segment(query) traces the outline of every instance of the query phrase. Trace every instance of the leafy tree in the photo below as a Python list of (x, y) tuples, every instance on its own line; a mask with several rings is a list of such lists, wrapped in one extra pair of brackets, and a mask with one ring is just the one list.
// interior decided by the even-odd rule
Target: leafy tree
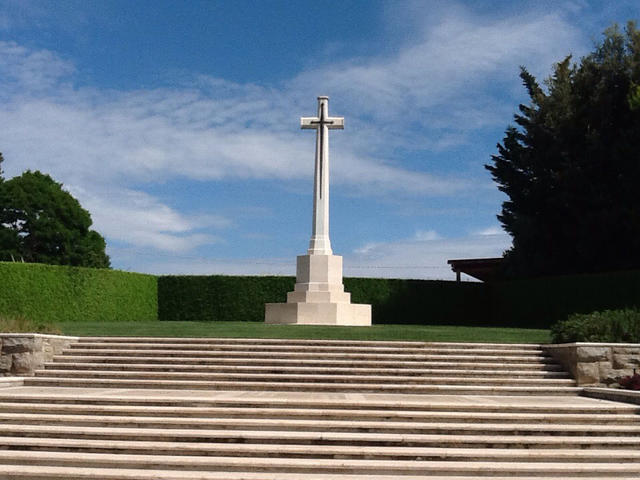
[(503, 205), (498, 219), (513, 238), (513, 247), (504, 254), (508, 273), (519, 276), (606, 271), (640, 268), (640, 33), (634, 22), (629, 22), (624, 33), (614, 26), (605, 31), (603, 41), (576, 66), (569, 56), (554, 66), (553, 75), (541, 87), (533, 76), (522, 66), (520, 76), (531, 100), (530, 105), (520, 105), (514, 126), (508, 127), (502, 144), (498, 144), (498, 154), (492, 156), (493, 164), (486, 165), (499, 187), (509, 198)]
[[(0, 219), (0, 260), (9, 259), (13, 256), (14, 259), (17, 255), (19, 258), (18, 238), (15, 232), (7, 228), (3, 228), (2, 222)], [(8, 205), (8, 201), (6, 191), (6, 183), (2, 175), (3, 175), (2, 167), (3, 157), (0, 152), (0, 206)]]
[(22, 258), (28, 262), (107, 268), (111, 265), (109, 259), (105, 252), (105, 241), (101, 235), (90, 229), (92, 222), (90, 215), (72, 195), (62, 189), (62, 184), (56, 182), (49, 176), (37, 171), (27, 171), (20, 176), (3, 182), (0, 192), (0, 261)]

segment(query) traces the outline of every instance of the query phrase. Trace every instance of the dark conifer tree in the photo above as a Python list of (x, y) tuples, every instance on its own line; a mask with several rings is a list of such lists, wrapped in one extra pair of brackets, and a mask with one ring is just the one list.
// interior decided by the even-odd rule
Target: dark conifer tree
[(486, 165), (501, 190), (509, 197), (503, 204), (499, 220), (513, 239), (513, 247), (505, 253), (506, 270), (513, 276), (532, 276), (569, 273), (597, 272), (640, 268), (640, 32), (632, 21), (623, 33), (615, 26), (605, 30), (603, 42), (575, 66), (570, 56), (555, 65), (552, 76), (542, 86), (523, 66), (520, 75), (530, 98), (530, 105), (520, 105), (514, 126), (508, 128), (491, 165)]

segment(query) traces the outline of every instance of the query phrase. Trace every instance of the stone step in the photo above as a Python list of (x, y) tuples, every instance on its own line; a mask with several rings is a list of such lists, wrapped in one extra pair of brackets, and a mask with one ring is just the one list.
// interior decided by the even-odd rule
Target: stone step
[(252, 430), (156, 428), (98, 427), (90, 426), (7, 424), (0, 424), (0, 437), (67, 439), (143, 441), (250, 444), (339, 445), (366, 446), (454, 448), (583, 449), (640, 450), (640, 437), (636, 435), (632, 436), (560, 434), (549, 435), (541, 431), (528, 434), (497, 432), (489, 434), (485, 430), (477, 434), (414, 434), (351, 432), (307, 431), (278, 430), (274, 431)]
[(433, 376), (365, 375), (322, 375), (314, 374), (311, 370), (308, 374), (234, 373), (167, 372), (133, 371), (57, 370), (48, 369), (34, 372), (37, 377), (108, 379), (149, 380), (162, 379), (167, 381), (174, 380), (178, 381), (245, 382), (284, 382), (342, 384), (447, 385), (501, 385), (524, 386), (575, 386), (575, 381), (570, 379), (544, 378), (508, 378), (469, 376), (463, 377), (449, 376), (445, 377)]
[(32, 451), (62, 451), (71, 452), (144, 454), (180, 456), (209, 456), (309, 458), (371, 459), (445, 461), (555, 462), (587, 462), (610, 463), (624, 462), (635, 463), (640, 462), (640, 451), (622, 450), (545, 449), (533, 451), (529, 449), (503, 449), (408, 447), (399, 447), (308, 445), (274, 444), (251, 444), (129, 441), (0, 437), (0, 450), (9, 448)]
[[(70, 358), (77, 356), (91, 356), (89, 355), (120, 357), (124, 356), (135, 357), (188, 357), (211, 358), (247, 358), (249, 352), (251, 358), (258, 359), (284, 358), (307, 359), (313, 359), (318, 358), (320, 352), (306, 351), (284, 351), (280, 352), (229, 350), (178, 350), (156, 349), (147, 350), (141, 349), (106, 349), (102, 348), (88, 349), (76, 348), (65, 350), (63, 356)], [(411, 362), (442, 361), (454, 362), (459, 361), (481, 361), (497, 363), (505, 362), (512, 363), (555, 363), (553, 359), (545, 354), (527, 355), (502, 355), (494, 353), (480, 354), (473, 353), (465, 354), (432, 354), (418, 353), (414, 354), (398, 353), (371, 353), (323, 352), (321, 358), (326, 359), (384, 361), (407, 361)]]
[[(248, 357), (228, 358), (214, 358), (188, 356), (184, 357), (171, 357), (171, 362), (177, 365), (210, 365), (219, 366), (224, 365), (249, 367), (254, 366), (286, 366), (311, 367), (372, 368), (383, 367), (403, 369), (428, 368), (455, 368), (472, 370), (481, 369), (491, 369), (496, 370), (511, 369), (539, 371), (563, 371), (561, 366), (555, 363), (527, 362), (510, 363), (506, 362), (498, 362), (436, 361), (432, 360), (418, 362), (392, 361), (345, 360), (335, 359), (331, 360), (314, 358), (315, 359), (289, 359), (273, 358), (265, 359)], [(167, 357), (153, 356), (74, 355), (72, 357), (64, 355), (55, 355), (52, 364), (58, 363), (131, 364), (143, 364), (147, 365), (162, 364), (167, 364)]]
[(188, 471), (223, 471), (297, 473), (349, 474), (424, 475), (425, 471), (432, 475), (474, 475), (487, 476), (495, 474), (504, 475), (521, 475), (542, 474), (546, 476), (553, 475), (557, 477), (578, 477), (582, 475), (606, 475), (611, 476), (636, 474), (640, 476), (640, 463), (546, 462), (416, 461), (397, 460), (331, 459), (265, 458), (245, 458), (239, 457), (146, 455), (124, 454), (30, 451), (0, 451), (0, 464), (22, 464), (48, 466), (58, 466), (141, 469), (150, 467), (158, 469)]
[(384, 354), (402, 354), (477, 355), (488, 355), (492, 356), (501, 355), (541, 357), (548, 357), (548, 354), (541, 350), (512, 348), (508, 349), (474, 348), (438, 347), (432, 346), (410, 347), (386, 346), (363, 346), (305, 345), (286, 345), (220, 344), (216, 343), (208, 344), (174, 343), (135, 343), (113, 342), (90, 343), (81, 341), (70, 345), (68, 350), (125, 350), (129, 349), (138, 350), (156, 350), (207, 351), (223, 352), (228, 351), (236, 352), (240, 351), (249, 352), (294, 352), (333, 353), (359, 353)]
[(89, 389), (82, 387), (50, 387), (45, 390), (37, 387), (15, 390), (0, 390), (0, 401), (50, 404), (57, 405), (92, 405), (161, 407), (182, 408), (189, 407), (200, 408), (221, 407), (244, 408), (262, 408), (266, 405), (273, 409), (301, 408), (310, 409), (385, 410), (389, 411), (398, 410), (410, 412), (447, 412), (532, 413), (538, 414), (553, 413), (569, 415), (618, 414), (640, 415), (640, 406), (608, 401), (589, 401), (573, 395), (564, 397), (550, 396), (503, 396), (498, 398), (491, 396), (475, 396), (451, 397), (443, 395), (428, 396), (420, 395), (352, 394), (342, 394), (324, 393), (310, 396), (303, 392), (271, 393), (246, 391), (224, 392), (204, 392), (200, 391), (136, 389), (111, 391), (102, 389)]
[(435, 342), (405, 341), (384, 341), (350, 340), (312, 339), (253, 338), (233, 338), (207, 337), (203, 338), (175, 337), (80, 337), (80, 343), (131, 343), (142, 344), (146, 343), (163, 344), (181, 343), (210, 345), (211, 344), (234, 345), (300, 345), (323, 346), (351, 346), (390, 347), (396, 348), (400, 347), (413, 348), (431, 347), (438, 348), (461, 348), (466, 350), (483, 349), (504, 350), (515, 349), (540, 351), (544, 350), (544, 346), (540, 344), (520, 344), (486, 343)]
[(25, 403), (0, 402), (0, 412), (11, 413), (56, 414), (62, 419), (67, 415), (131, 416), (196, 418), (253, 418), (335, 420), (347, 418), (353, 420), (476, 423), (486, 422), (493, 423), (544, 423), (611, 425), (619, 424), (626, 425), (640, 424), (640, 415), (635, 414), (591, 413), (587, 414), (581, 413), (576, 414), (541, 412), (537, 413), (477, 411), (441, 411), (326, 409), (238, 407), (214, 407), (103, 405), (87, 404)]
[(370, 367), (366, 368), (356, 367), (327, 367), (305, 366), (269, 366), (257, 365), (253, 366), (233, 365), (196, 365), (171, 363), (167, 364), (141, 364), (61, 362), (45, 362), (44, 367), (46, 371), (59, 370), (82, 370), (119, 371), (145, 371), (219, 373), (227, 372), (236, 373), (255, 373), (260, 372), (278, 374), (298, 374), (310, 372), (321, 375), (375, 375), (424, 376), (474, 376), (524, 378), (570, 378), (566, 372), (556, 371), (513, 369), (515, 370), (476, 370), (449, 368), (384, 368)]
[(247, 339), (83, 338), (24, 381), (25, 386), (0, 390), (0, 479), (180, 480), (191, 479), (304, 480), (436, 480), (564, 478), (640, 478), (640, 406), (580, 398), (580, 389), (540, 346), (406, 342), (383, 342)]
[[(246, 472), (204, 472), (159, 470), (152, 467), (141, 469), (98, 468), (18, 465), (4, 465), (0, 474), (0, 480), (150, 480), (397, 480), (397, 475), (386, 475), (368, 474), (364, 475), (348, 474), (300, 473)], [(403, 480), (477, 480), (479, 475), (462, 475), (450, 476), (422, 474), (401, 476)], [(541, 476), (517, 475), (511, 473), (507, 476), (498, 475), (490, 473), (491, 480), (540, 480)], [(611, 478), (622, 480), (637, 480), (637, 475), (625, 475), (621, 474)], [(582, 480), (602, 480), (603, 476), (597, 476), (582, 474), (578, 477)]]
[[(281, 345), (220, 344), (160, 343), (95, 343), (79, 342), (70, 345), (67, 351), (72, 350), (161, 350), (201, 351), (224, 352), (228, 351), (237, 352), (283, 352), (344, 353), (398, 354), (422, 354), (429, 351), (422, 347), (365, 346), (336, 346), (330, 345), (326, 346), (304, 345)], [(522, 350), (508, 350), (526, 355), (539, 355), (543, 352)], [(449, 352), (443, 349), (444, 354)]]
[[(78, 337), (82, 343), (152, 343), (156, 344), (173, 343), (183, 343), (207, 345), (211, 344), (250, 345), (316, 345), (339, 346), (404, 347), (411, 348), (424, 346), (429, 343), (418, 341), (391, 341), (357, 340), (317, 339), (258, 338), (216, 337), (128, 337), (124, 336), (92, 337)], [(494, 344), (499, 348), (499, 346), (524, 348), (541, 349), (541, 344)], [(472, 348), (476, 345), (482, 345), (482, 349), (491, 344), (472, 344), (448, 343), (434, 343), (434, 345), (450, 346), (454, 347), (468, 345)]]
[(14, 387), (18, 387), (23, 385), (23, 377), (0, 377), (0, 390), (4, 388)]
[(0, 425), (55, 425), (74, 426), (144, 428), (223, 430), (295, 431), (312, 432), (353, 432), (411, 434), (422, 434), (477, 435), (481, 434), (506, 435), (514, 434), (525, 435), (545, 434), (550, 435), (610, 436), (631, 435), (640, 436), (640, 424), (615, 424), (603, 425), (567, 423), (493, 423), (485, 421), (475, 423), (448, 421), (393, 421), (306, 419), (240, 418), (214, 418), (127, 416), (112, 415), (108, 416), (97, 415), (12, 413), (0, 412)]
[(286, 382), (266, 382), (246, 381), (242, 382), (226, 381), (203, 381), (131, 379), (112, 379), (82, 378), (30, 377), (24, 379), (24, 386), (54, 386), (100, 388), (148, 388), (169, 389), (178, 388), (196, 390), (219, 390), (234, 391), (240, 389), (245, 390), (309, 392), (346, 392), (379, 393), (431, 394), (484, 395), (566, 395), (577, 394), (582, 390), (578, 387), (562, 386), (513, 386), (491, 385), (432, 385), (361, 383), (322, 383)]

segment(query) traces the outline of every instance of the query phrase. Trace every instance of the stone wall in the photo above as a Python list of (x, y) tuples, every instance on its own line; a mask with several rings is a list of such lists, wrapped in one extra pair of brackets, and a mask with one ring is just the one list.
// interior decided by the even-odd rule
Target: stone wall
[(69, 345), (78, 341), (78, 337), (67, 337), (54, 335), (32, 334), (25, 333), (17, 334), (0, 333), (0, 376), (10, 376), (14, 375), (23, 376), (32, 376), (35, 370), (42, 368), (44, 362), (51, 361), (53, 356), (58, 354)]
[(633, 374), (634, 369), (640, 373), (640, 344), (615, 344), (593, 343), (572, 343), (570, 344), (546, 345), (545, 349), (572, 374), (579, 386), (617, 387), (619, 378)]

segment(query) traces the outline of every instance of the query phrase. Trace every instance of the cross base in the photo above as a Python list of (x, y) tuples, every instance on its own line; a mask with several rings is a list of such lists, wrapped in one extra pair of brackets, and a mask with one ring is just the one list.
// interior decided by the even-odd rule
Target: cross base
[(269, 303), (265, 305), (265, 323), (274, 324), (338, 325), (365, 326), (371, 326), (371, 305), (350, 304), (350, 294), (344, 291), (344, 287), (342, 283), (342, 257), (334, 255), (312, 255), (297, 256), (297, 267), (296, 284), (293, 292), (287, 293), (287, 303)]
[(371, 305), (344, 303), (266, 303), (265, 323), (270, 324), (324, 325), (349, 326), (371, 326)]

